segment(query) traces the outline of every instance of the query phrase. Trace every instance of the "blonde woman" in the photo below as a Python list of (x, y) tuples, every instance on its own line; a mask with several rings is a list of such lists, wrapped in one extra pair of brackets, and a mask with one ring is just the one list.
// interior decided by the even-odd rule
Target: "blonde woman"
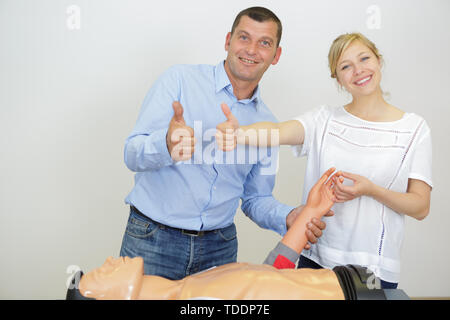
[[(352, 101), (346, 105), (337, 107), (323, 106), (304, 114), (293, 120), (279, 123), (261, 122), (241, 127), (226, 105), (221, 105), (227, 121), (217, 126), (217, 141), (222, 150), (232, 150), (236, 143), (258, 145), (292, 145), (296, 156), (308, 156), (302, 203), (304, 203), (311, 188), (327, 168), (336, 167), (340, 172), (335, 182), (335, 193), (338, 202), (333, 206), (334, 216), (326, 217), (327, 229), (317, 243), (309, 251), (303, 251), (298, 267), (319, 268), (332, 268), (337, 265), (356, 264), (368, 267), (379, 277), (383, 288), (397, 288), (400, 274), (400, 251), (403, 237), (405, 215), (421, 221), (428, 215), (432, 185), (431, 170), (432, 159), (430, 130), (424, 119), (416, 114), (406, 112), (386, 102), (380, 85), (381, 77), (382, 57), (375, 45), (360, 33), (342, 34), (333, 42), (328, 55), (331, 75), (352, 97)], [(268, 138), (250, 139), (251, 136)]]

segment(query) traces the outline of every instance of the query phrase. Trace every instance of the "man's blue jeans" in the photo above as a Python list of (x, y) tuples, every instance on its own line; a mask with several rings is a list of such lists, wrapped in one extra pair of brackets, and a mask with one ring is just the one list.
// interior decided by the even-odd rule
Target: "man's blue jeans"
[(129, 217), (120, 252), (120, 256), (134, 257), (139, 256), (144, 259), (144, 273), (147, 275), (157, 275), (168, 279), (177, 280), (209, 268), (229, 263), (236, 262), (237, 256), (237, 245), (236, 228), (234, 223), (227, 227), (204, 234), (200, 236), (195, 236), (184, 234), (179, 230), (167, 227), (156, 223), (150, 219), (137, 213), (134, 208), (131, 208)]

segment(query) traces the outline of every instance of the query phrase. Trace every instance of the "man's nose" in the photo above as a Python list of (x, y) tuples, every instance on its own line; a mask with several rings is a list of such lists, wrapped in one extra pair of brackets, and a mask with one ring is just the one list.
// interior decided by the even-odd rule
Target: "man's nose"
[(251, 55), (255, 55), (257, 51), (257, 43), (253, 42), (252, 42), (247, 45), (246, 50), (247, 54)]

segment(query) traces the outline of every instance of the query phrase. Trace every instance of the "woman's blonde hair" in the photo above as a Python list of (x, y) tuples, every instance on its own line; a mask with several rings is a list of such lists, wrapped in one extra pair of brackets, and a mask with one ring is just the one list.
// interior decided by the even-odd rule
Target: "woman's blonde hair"
[(329, 66), (332, 78), (337, 78), (337, 74), (336, 70), (338, 61), (342, 54), (349, 45), (355, 40), (359, 41), (370, 49), (380, 61), (382, 64), (382, 56), (373, 42), (360, 33), (346, 33), (348, 34), (343, 34), (334, 40), (330, 48), (328, 56)]

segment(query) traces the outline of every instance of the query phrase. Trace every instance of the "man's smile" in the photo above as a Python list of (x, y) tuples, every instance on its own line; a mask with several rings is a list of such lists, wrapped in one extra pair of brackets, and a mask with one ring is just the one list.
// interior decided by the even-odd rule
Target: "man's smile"
[(240, 60), (246, 64), (250, 64), (253, 65), (259, 63), (256, 61), (251, 59), (240, 57), (239, 56), (239, 60)]

